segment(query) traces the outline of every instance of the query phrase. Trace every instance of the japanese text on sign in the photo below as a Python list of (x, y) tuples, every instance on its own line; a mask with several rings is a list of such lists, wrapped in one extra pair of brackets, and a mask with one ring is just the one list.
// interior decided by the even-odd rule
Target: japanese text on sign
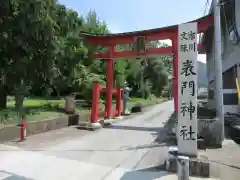
[(192, 120), (193, 118), (193, 114), (195, 114), (196, 107), (194, 106), (191, 100), (190, 100), (189, 104), (188, 104), (184, 102), (182, 102), (180, 107), (181, 111), (180, 112), (182, 116), (189, 116), (189, 120)]
[[(188, 52), (192, 51), (195, 52), (197, 51), (196, 47), (197, 49), (197, 45), (196, 42), (189, 42), (191, 43), (187, 42), (189, 43), (184, 43), (180, 44), (180, 51), (183, 52)], [(182, 32), (180, 35), (180, 40), (182, 41), (186, 40), (187, 41), (191, 40), (189, 41), (195, 41), (195, 40), (197, 37), (197, 33), (192, 31), (188, 31), (186, 32)]]
[(197, 151), (197, 91), (197, 74), (196, 70), (197, 60), (197, 23), (189, 23), (185, 24), (179, 25), (178, 34), (178, 65), (179, 69), (178, 74), (178, 108), (178, 146), (180, 152), (186, 154), (192, 155), (196, 155)]
[(180, 136), (181, 136), (183, 140), (196, 140), (195, 137), (195, 132), (193, 130), (191, 125), (189, 126), (181, 126), (180, 132)]

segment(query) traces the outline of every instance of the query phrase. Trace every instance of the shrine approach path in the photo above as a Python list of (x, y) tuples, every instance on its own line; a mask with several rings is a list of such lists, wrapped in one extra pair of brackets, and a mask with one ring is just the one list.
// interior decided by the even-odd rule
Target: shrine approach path
[(6, 179), (27, 180), (91, 180), (132, 180), (136, 179), (141, 180), (166, 180), (177, 179), (176, 175), (168, 174), (157, 167), (163, 163), (167, 155), (168, 147), (163, 143), (156, 142), (155, 139), (164, 132), (164, 123), (173, 112), (173, 102), (169, 101), (147, 109), (146, 112), (128, 119), (115, 123), (108, 127), (94, 132), (79, 130), (74, 127), (70, 127), (38, 135), (30, 136), (24, 143), (14, 143), (0, 144), (0, 180)]

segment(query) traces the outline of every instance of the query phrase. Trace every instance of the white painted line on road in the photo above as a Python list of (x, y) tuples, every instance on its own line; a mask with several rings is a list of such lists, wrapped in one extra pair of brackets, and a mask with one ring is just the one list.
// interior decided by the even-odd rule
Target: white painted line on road
[(14, 146), (7, 145), (3, 144), (0, 144), (0, 153), (2, 151), (15, 150), (21, 150), (21, 148)]
[(75, 160), (71, 160), (62, 158), (58, 158), (54, 156), (49, 156), (34, 152), (26, 151), (12, 151), (8, 152), (0, 153), (0, 157), (1, 161), (0, 166), (0, 171), (8, 172), (11, 174), (16, 174), (16, 175), (34, 179), (35, 180), (50, 180), (71, 179), (71, 180), (88, 177), (87, 180), (95, 174), (99, 177), (103, 176), (105, 172), (107, 172), (112, 168), (107, 166), (101, 166), (88, 163), (80, 162)]

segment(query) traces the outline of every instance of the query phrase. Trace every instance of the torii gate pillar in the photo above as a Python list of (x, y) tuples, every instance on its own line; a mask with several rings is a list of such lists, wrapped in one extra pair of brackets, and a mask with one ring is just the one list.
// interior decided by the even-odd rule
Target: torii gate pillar
[(108, 118), (108, 119), (112, 117), (112, 93), (113, 85), (114, 69), (114, 63), (112, 58), (111, 60), (112, 55), (114, 52), (114, 45), (108, 47), (109, 53), (109, 59), (107, 59), (107, 71), (106, 75), (107, 79), (106, 90), (106, 118)]
[(178, 42), (177, 33), (179, 32), (177, 32), (175, 37), (172, 40), (173, 59), (172, 64), (173, 73), (172, 88), (173, 95), (174, 101), (174, 112), (177, 112), (178, 110)]

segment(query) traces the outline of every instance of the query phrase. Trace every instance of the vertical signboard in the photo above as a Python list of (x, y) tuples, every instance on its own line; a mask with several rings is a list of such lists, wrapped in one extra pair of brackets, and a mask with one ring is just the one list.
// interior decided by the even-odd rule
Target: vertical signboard
[(178, 65), (179, 69), (178, 74), (179, 79), (178, 80), (178, 124), (177, 128), (178, 144), (178, 148), (180, 153), (188, 155), (197, 155), (197, 49), (197, 23), (193, 22), (195, 23), (190, 23), (182, 24), (178, 26)]

